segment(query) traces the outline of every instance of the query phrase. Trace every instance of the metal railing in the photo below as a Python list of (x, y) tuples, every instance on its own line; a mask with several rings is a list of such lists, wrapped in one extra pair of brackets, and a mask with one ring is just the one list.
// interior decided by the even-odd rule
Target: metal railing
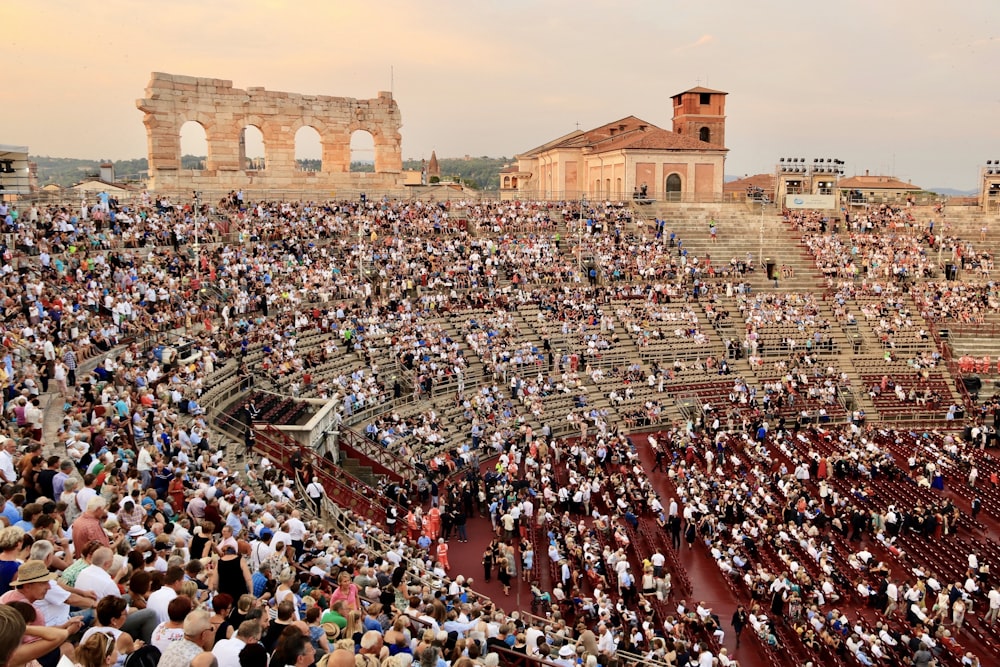
[[(265, 456), (291, 478), (296, 478), (301, 471), (308, 470), (317, 478), (329, 498), (341, 507), (348, 509), (372, 523), (384, 529), (387, 508), (390, 501), (382, 494), (340, 468), (330, 461), (301, 445), (269, 424), (255, 424), (256, 441), (254, 449)], [(296, 454), (302, 462), (302, 468), (297, 470), (293, 464), (293, 458)], [(405, 516), (405, 509), (397, 505), (400, 516)]]
[(342, 448), (346, 448), (373, 462), (388, 472), (395, 482), (411, 479), (413, 470), (413, 466), (378, 443), (360, 434), (352, 428), (341, 425), (339, 429), (338, 445)]

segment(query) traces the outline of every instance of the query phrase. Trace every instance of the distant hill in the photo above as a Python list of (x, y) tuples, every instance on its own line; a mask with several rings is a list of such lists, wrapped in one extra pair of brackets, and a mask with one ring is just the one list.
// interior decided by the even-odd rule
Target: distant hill
[[(38, 180), (40, 186), (55, 184), (65, 187), (70, 186), (85, 178), (100, 175), (100, 164), (109, 161), (102, 159), (83, 159), (42, 156), (29, 156), (29, 160), (38, 163)], [(147, 158), (138, 159), (113, 161), (116, 178), (121, 181), (137, 181), (144, 178), (148, 167)], [(189, 169), (198, 168), (205, 160), (204, 156), (183, 155), (182, 160), (182, 168)]]
[(964, 197), (977, 196), (979, 193), (978, 189), (964, 190), (942, 187), (929, 187), (924, 190), (951, 197)]
[[(506, 157), (492, 158), (487, 156), (477, 157), (466, 156), (461, 158), (438, 158), (442, 181), (447, 181), (451, 178), (457, 178), (470, 187), (477, 189), (495, 190), (499, 188), (499, 173), (504, 166), (510, 163), (511, 159)], [(409, 170), (420, 170), (423, 163), (419, 160), (404, 160), (403, 168)]]
[[(459, 179), (468, 186), (477, 189), (499, 189), (499, 171), (512, 160), (506, 157), (492, 158), (487, 156), (477, 157), (466, 156), (459, 158), (438, 158), (442, 181)], [(65, 187), (72, 185), (87, 177), (99, 175), (101, 163), (107, 160), (66, 158), (43, 156), (30, 156), (30, 160), (38, 163), (38, 178), (40, 186), (55, 184)], [(114, 161), (116, 177), (120, 180), (138, 180), (145, 176), (148, 166), (147, 158)], [(182, 169), (198, 169), (205, 160), (204, 156), (183, 155)], [(368, 172), (374, 171), (374, 164), (370, 162), (356, 162), (351, 165), (351, 171)], [(421, 160), (410, 159), (403, 162), (403, 168), (407, 170), (421, 170)], [(299, 160), (306, 169), (319, 169), (320, 160)]]

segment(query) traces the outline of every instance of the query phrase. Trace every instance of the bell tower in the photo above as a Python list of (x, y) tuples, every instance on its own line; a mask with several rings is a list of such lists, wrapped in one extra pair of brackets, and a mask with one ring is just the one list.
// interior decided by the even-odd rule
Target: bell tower
[(691, 137), (721, 147), (725, 147), (725, 98), (728, 93), (699, 86), (672, 96), (673, 106), (673, 133)]

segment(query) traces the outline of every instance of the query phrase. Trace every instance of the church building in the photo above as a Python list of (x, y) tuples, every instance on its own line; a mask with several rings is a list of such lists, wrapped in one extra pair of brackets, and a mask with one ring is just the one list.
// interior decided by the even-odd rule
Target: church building
[(618, 200), (632, 197), (659, 200), (689, 201), (712, 200), (721, 197), (723, 191), (725, 156), (725, 92), (698, 87), (673, 95), (673, 131), (661, 128), (635, 116), (629, 116), (587, 131), (577, 130), (516, 156), (517, 163), (500, 171), (501, 196), (510, 199), (577, 199), (581, 197)]

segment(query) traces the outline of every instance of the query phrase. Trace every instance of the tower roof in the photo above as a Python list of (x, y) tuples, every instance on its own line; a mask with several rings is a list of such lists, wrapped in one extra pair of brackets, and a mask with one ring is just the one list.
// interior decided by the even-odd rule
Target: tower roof
[(429, 176), (440, 176), (440, 169), (437, 157), (436, 156), (436, 152), (432, 150), (432, 154), (427, 168), (427, 172)]
[(728, 95), (728, 93), (723, 91), (711, 89), (704, 87), (699, 86), (683, 91), (672, 96), (672, 99), (688, 93), (701, 94), (715, 94)]

